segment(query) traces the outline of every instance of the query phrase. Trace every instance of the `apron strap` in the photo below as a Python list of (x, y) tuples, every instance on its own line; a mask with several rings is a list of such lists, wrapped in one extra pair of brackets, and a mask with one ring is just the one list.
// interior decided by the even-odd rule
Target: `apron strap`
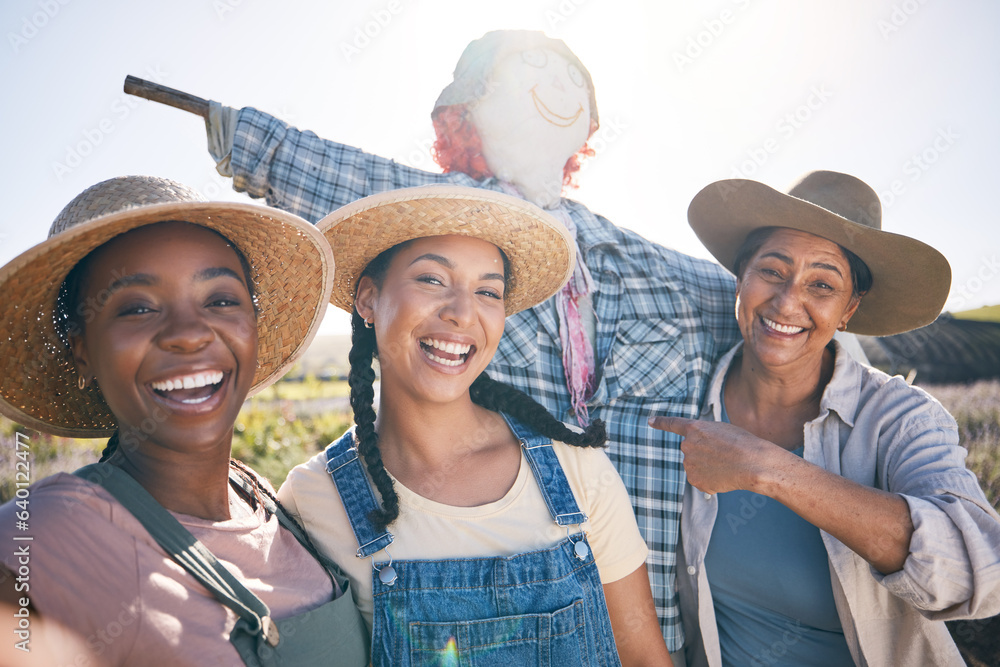
[(164, 550), (202, 584), (223, 604), (234, 611), (240, 617), (231, 633), (243, 632), (263, 638), (273, 647), (279, 642), (277, 627), (271, 619), (268, 606), (245, 587), (215, 558), (213, 554), (161, 505), (132, 477), (116, 467), (106, 463), (94, 463), (81, 468), (73, 474), (105, 487), (136, 518)]

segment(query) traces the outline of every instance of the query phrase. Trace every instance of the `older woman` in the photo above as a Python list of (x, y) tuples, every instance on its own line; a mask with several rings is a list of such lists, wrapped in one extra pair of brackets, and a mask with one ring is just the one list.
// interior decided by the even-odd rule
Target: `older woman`
[(689, 664), (902, 665), (963, 663), (943, 623), (945, 619), (990, 616), (1000, 611), (1000, 520), (964, 463), (955, 422), (939, 403), (921, 390), (851, 360), (832, 338), (837, 329), (882, 336), (920, 327), (936, 318), (948, 293), (951, 270), (942, 254), (913, 239), (881, 231), (879, 201), (874, 191), (855, 177), (832, 172), (813, 172), (785, 194), (753, 181), (729, 180), (710, 185), (696, 196), (689, 209), (690, 224), (714, 256), (737, 276), (737, 320), (744, 340), (720, 360), (699, 421), (671, 418), (651, 418), (651, 425), (682, 435), (688, 483), (684, 504), (679, 585)]

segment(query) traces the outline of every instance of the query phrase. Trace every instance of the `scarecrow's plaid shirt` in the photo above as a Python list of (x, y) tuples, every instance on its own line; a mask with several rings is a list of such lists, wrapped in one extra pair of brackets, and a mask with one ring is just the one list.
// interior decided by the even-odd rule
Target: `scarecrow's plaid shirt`
[[(734, 278), (719, 266), (657, 245), (592, 213), (578, 202), (562, 200), (577, 226), (579, 247), (595, 281), (593, 303), (597, 319), (596, 363), (601, 375), (596, 392), (588, 402), (591, 417), (606, 421), (610, 438), (608, 453), (628, 488), (640, 529), (651, 550), (648, 561), (653, 593), (664, 634), (671, 652), (680, 649), (683, 640), (675, 592), (675, 556), (685, 479), (678, 436), (649, 428), (647, 418), (653, 414), (696, 418), (715, 360), (740, 339), (734, 316)], [(231, 160), (235, 189), (266, 200), (268, 204), (297, 214), (315, 223), (330, 211), (359, 198), (391, 189), (445, 182), (500, 191), (496, 180), (476, 181), (462, 173), (440, 174), (419, 170), (299, 131), (256, 109), (244, 108), (240, 113)], [(554, 303), (550, 301), (507, 318), (504, 335), (488, 371), (492, 377), (525, 391), (563, 421), (575, 423), (564, 375)]]

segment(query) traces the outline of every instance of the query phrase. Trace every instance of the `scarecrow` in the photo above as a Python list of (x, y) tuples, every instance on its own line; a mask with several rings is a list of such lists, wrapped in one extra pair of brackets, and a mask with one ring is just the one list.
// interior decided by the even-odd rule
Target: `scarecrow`
[(220, 173), (233, 177), (234, 188), (314, 222), (346, 203), (386, 190), (438, 183), (466, 185), (514, 194), (545, 208), (569, 229), (576, 242), (578, 262), (569, 283), (554, 298), (508, 318), (499, 348), (487, 371), (495, 379), (523, 390), (561, 420), (582, 425), (601, 418), (608, 426), (610, 456), (628, 487), (640, 529), (652, 552), (648, 561), (654, 598), (668, 648), (678, 652), (683, 642), (674, 583), (679, 520), (685, 481), (678, 436), (649, 428), (647, 418), (656, 415), (696, 418), (714, 360), (740, 338), (734, 320), (734, 278), (720, 266), (656, 245), (561, 195), (589, 151), (585, 142), (600, 125), (594, 87), (588, 70), (563, 42), (532, 31), (493, 31), (470, 43), (460, 58), (451, 84), (442, 91), (431, 114), (437, 136), (432, 152), (444, 173), (422, 171), (294, 128), (254, 108), (233, 109), (173, 91), (127, 85), (125, 90), (205, 115), (210, 149)]

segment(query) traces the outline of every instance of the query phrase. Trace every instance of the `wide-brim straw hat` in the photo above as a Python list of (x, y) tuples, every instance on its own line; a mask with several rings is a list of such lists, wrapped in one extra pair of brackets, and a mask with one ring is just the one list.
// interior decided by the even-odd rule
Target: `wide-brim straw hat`
[(452, 81), (441, 93), (435, 103), (432, 115), (440, 108), (454, 105), (475, 103), (490, 91), (492, 74), (497, 63), (510, 54), (536, 49), (548, 49), (562, 56), (570, 63), (576, 66), (582, 75), (588, 90), (590, 117), (595, 130), (599, 125), (599, 118), (594, 87), (589, 71), (562, 40), (548, 37), (542, 31), (516, 30), (495, 30), (487, 33), (482, 37), (469, 43), (463, 52), (455, 68)]
[(723, 180), (708, 185), (695, 196), (688, 209), (689, 223), (705, 246), (723, 266), (735, 274), (734, 257), (749, 234), (760, 227), (784, 227), (811, 233), (836, 243), (858, 256), (870, 269), (874, 281), (848, 325), (848, 331), (859, 334), (881, 336), (904, 332), (930, 323), (940, 314), (951, 288), (951, 270), (947, 259), (936, 249), (915, 239), (881, 230), (881, 204), (875, 191), (861, 180), (846, 174), (829, 171), (814, 171), (805, 175), (786, 194), (756, 181), (740, 179)]
[(484, 189), (451, 185), (431, 185), (387, 191), (358, 200), (331, 213), (316, 224), (328, 240), (337, 259), (331, 302), (340, 308), (352, 313), (357, 283), (368, 264), (382, 252), (400, 243), (417, 238), (451, 235), (475, 237), (493, 244), (503, 251), (510, 263), (512, 275), (507, 277), (505, 311), (510, 315), (540, 303), (556, 293), (569, 279), (575, 263), (575, 245), (566, 227), (539, 207), (516, 197)]
[(330, 247), (312, 225), (293, 214), (252, 204), (205, 201), (196, 191), (167, 179), (131, 175), (98, 183), (77, 196), (54, 220), (47, 239), (0, 268), (0, 355), (3, 371), (0, 386), (0, 413), (27, 427), (56, 435), (89, 438), (111, 435), (117, 422), (94, 383), (79, 390), (78, 373), (57, 321), (57, 300), (62, 283), (76, 264), (100, 245), (129, 230), (163, 221), (184, 221), (211, 229), (226, 237), (242, 252), (250, 266), (258, 307), (258, 364), (250, 395), (280, 378), (313, 338), (325, 311), (334, 265)]

